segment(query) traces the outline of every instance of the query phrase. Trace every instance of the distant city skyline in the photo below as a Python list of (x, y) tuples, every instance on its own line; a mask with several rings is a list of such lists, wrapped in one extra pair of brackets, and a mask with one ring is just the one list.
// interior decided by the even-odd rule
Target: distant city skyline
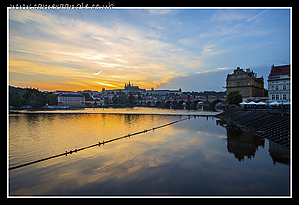
[(68, 90), (72, 91), (83, 90), (122, 89), (127, 82), (131, 81), (142, 89), (176, 89), (180, 88), (184, 91), (202, 91), (207, 90), (224, 91), (226, 75), (233, 72), (236, 67), (249, 68), (265, 79), (265, 87), (267, 88), (267, 80), (272, 64), (276, 66), (290, 64), (290, 24), (291, 12), (289, 8), (274, 9), (270, 8), (247, 9), (123, 9), (114, 8), (106, 10), (90, 9), (54, 9), (46, 10), (13, 9), (9, 10), (9, 85), (20, 87), (33, 87), (48, 91), (61, 90)]

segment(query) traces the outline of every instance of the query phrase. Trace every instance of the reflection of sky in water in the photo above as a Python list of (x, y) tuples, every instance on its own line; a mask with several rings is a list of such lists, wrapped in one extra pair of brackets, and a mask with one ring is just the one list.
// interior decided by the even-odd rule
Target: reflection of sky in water
[[(256, 139), (244, 143), (242, 132), (239, 136), (229, 137), (229, 141), (233, 144), (228, 147), (227, 131), (222, 127), (216, 125), (216, 118), (192, 117), (193, 118), (166, 127), (97, 147), (91, 148), (65, 157), (61, 157), (10, 171), (10, 194), (17, 195), (98, 195), (155, 194), (166, 195), (170, 194), (185, 195), (250, 195), (289, 194), (289, 166), (279, 163), (273, 164), (273, 160), (269, 154), (269, 141), (264, 141), (264, 147), (260, 145), (254, 147), (255, 152), (254, 157), (238, 160), (236, 156), (243, 154), (247, 155), (247, 149), (238, 149), (237, 144), (241, 142), (242, 146), (254, 144)], [(18, 164), (94, 143), (100, 141), (147, 129), (174, 121), (183, 117), (176, 116), (132, 115), (72, 114), (65, 115), (59, 114), (54, 115), (41, 114), (37, 115), (10, 115), (10, 164)]]

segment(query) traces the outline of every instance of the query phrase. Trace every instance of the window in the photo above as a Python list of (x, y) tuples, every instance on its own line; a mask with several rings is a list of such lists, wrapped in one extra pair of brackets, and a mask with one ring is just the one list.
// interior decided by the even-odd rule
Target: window
[(272, 100), (275, 100), (275, 95), (272, 95)]
[(286, 100), (287, 98), (286, 94), (283, 94), (283, 100)]
[(247, 81), (248, 85), (250, 85), (250, 81)]
[(240, 86), (240, 82), (237, 82), (237, 86)]
[(243, 81), (243, 86), (247, 85), (246, 84), (246, 81)]
[(279, 100), (280, 98), (278, 94), (276, 96), (276, 100)]
[(286, 85), (283, 85), (283, 90), (286, 90)]
[(279, 86), (277, 84), (275, 87), (275, 90), (279, 90)]
[(272, 87), (271, 85), (271, 89), (272, 91), (275, 90), (273, 85)]

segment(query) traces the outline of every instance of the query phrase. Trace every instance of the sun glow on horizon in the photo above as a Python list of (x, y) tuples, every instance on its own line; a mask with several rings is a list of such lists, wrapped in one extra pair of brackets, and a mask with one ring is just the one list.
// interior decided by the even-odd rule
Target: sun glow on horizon
[[(127, 9), (99, 10), (85, 9), (63, 10), (52, 9), (48, 10), (8, 9), (9, 37), (9, 84), (19, 87), (34, 87), (44, 91), (65, 90), (73, 91), (82, 90), (122, 89), (129, 80), (143, 89), (186, 89), (202, 90), (202, 86), (209, 86), (209, 89), (222, 89), (224, 81), (211, 86), (203, 81), (193, 81), (197, 83), (190, 83), (194, 76), (209, 73), (214, 76), (221, 75), (227, 70), (240, 66), (259, 66), (271, 62), (269, 66), (277, 62), (289, 64), (289, 44), (289, 30), (276, 28), (284, 28), (290, 22), (288, 9), (275, 10), (245, 9), (241, 11), (232, 9), (224, 10), (179, 9), (169, 10)], [(279, 25), (264, 24), (263, 18), (270, 19)], [(280, 52), (273, 53), (276, 47), (281, 47)], [(273, 15), (279, 17), (280, 22), (273, 20)]]

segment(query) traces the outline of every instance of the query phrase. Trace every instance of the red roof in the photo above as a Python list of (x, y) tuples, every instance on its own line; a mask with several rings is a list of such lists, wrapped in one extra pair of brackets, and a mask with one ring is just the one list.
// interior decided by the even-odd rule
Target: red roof
[(281, 66), (272, 66), (270, 73), (269, 77), (270, 76), (274, 76), (283, 75), (289, 75), (290, 77), (290, 65), (285, 65)]

